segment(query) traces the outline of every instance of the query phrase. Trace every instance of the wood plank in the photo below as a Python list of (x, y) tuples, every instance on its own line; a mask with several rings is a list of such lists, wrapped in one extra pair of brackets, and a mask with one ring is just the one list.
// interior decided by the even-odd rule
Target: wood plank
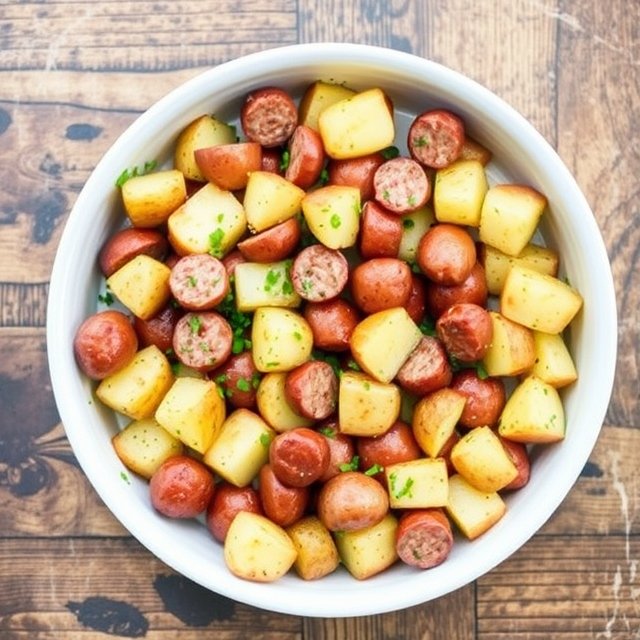
[(640, 21), (640, 4), (617, 0), (605, 3), (576, 0), (561, 22), (558, 73), (560, 91), (558, 97), (558, 150), (573, 172), (591, 205), (606, 242), (617, 287), (620, 324), (619, 339), (618, 382), (615, 386), (607, 420), (618, 425), (640, 425), (640, 394), (630, 392), (630, 386), (623, 381), (637, 381), (640, 373), (640, 220), (637, 205), (640, 189), (637, 177), (640, 172), (640, 157), (635, 146), (629, 142), (637, 139), (637, 106), (640, 102), (640, 60), (637, 41), (637, 25)]
[(177, 0), (169, 4), (159, 4), (155, 2), (110, 2), (104, 3), (53, 1), (42, 5), (36, 12), (31, 3), (15, 2), (3, 3), (4, 27), (1, 36), (0, 69), (11, 70), (39, 69), (96, 70), (142, 70), (153, 71), (212, 65), (255, 51), (296, 41), (296, 16), (294, 0), (256, 0), (240, 3), (229, 1), (203, 0), (195, 6), (186, 0)]
[(573, 536), (536, 537), (497, 569), (477, 582), (478, 640), (495, 640), (506, 637), (514, 640), (536, 638), (635, 638), (640, 631), (640, 612), (636, 582), (636, 570), (640, 541), (638, 537), (610, 536), (577, 540)]

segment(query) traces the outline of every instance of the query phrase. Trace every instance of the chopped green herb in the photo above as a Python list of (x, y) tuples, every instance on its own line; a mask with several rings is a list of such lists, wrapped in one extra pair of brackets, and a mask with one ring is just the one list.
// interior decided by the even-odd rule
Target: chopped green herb
[(313, 287), (313, 282), (309, 279), (303, 279), (302, 282), (302, 287), (303, 293), (309, 295)]
[(389, 160), (397, 157), (401, 154), (398, 148), (394, 146), (390, 146), (379, 152), (384, 158), (385, 160)]
[(221, 228), (217, 228), (216, 230), (209, 235), (209, 254), (217, 258), (221, 258), (223, 254), (222, 242), (224, 238), (224, 232)]
[(131, 169), (124, 169), (117, 179), (115, 183), (116, 186), (121, 188), (129, 179), (147, 174), (151, 172), (157, 167), (157, 160), (155, 160), (145, 162), (142, 168), (135, 166)]
[(236, 385), (236, 386), (239, 391), (245, 392), (249, 392), (251, 388), (251, 386), (248, 380), (242, 377), (237, 380)]
[(329, 179), (329, 174), (327, 168), (323, 168), (320, 174), (319, 181), (321, 186), (325, 186), (328, 183)]
[(397, 482), (398, 480), (396, 472), (390, 474), (389, 479), (391, 492), (396, 499), (399, 499), (407, 495), (411, 498), (411, 489), (414, 483), (413, 478), (409, 477), (405, 482), (402, 488), (398, 489), (397, 486)]
[(432, 319), (428, 318), (429, 317), (424, 317), (422, 321), (418, 326), (418, 327), (423, 335), (432, 336), (436, 336), (437, 334), (435, 324)]
[(272, 368), (276, 367), (280, 365), (280, 362), (278, 361), (271, 361), (269, 362), (268, 362), (264, 365), (268, 368)]
[(286, 171), (290, 163), (290, 153), (288, 150), (284, 150), (282, 154), (279, 167), (281, 172), (282, 171)]
[(241, 353), (246, 349), (251, 348), (251, 342), (242, 335), (238, 335), (234, 334), (232, 344), (232, 353), (237, 354)]
[(224, 213), (219, 213), (217, 217), (217, 220), (219, 223), (223, 221), (224, 217)]
[(108, 291), (106, 291), (105, 294), (99, 294), (98, 297), (99, 302), (100, 302), (108, 306), (112, 305), (114, 301), (113, 295)]
[(358, 470), (359, 462), (359, 455), (354, 455), (350, 462), (340, 464), (338, 468), (341, 472), (356, 471)]
[(365, 390), (368, 391), (371, 389), (371, 386), (369, 382), (368, 381), (364, 381), (363, 385)]
[(202, 321), (200, 317), (196, 315), (193, 315), (189, 318), (188, 323), (192, 334), (198, 334), (202, 327)]
[(341, 219), (339, 215), (334, 213), (331, 217), (330, 220), (330, 224), (333, 229), (338, 229), (341, 225)]
[(120, 476), (120, 478), (128, 484), (131, 484), (128, 474), (123, 471), (121, 471)]
[(301, 341), (302, 339), (302, 334), (298, 331), (294, 331), (293, 334), (293, 336), (296, 340)]
[(283, 283), (282, 288), (282, 293), (285, 295), (291, 295), (293, 292), (293, 285), (290, 279), (286, 278)]
[(174, 355), (174, 351), (173, 348), (169, 347), (164, 352), (166, 356), (170, 357)]
[(408, 196), (407, 200), (407, 204), (411, 207), (415, 207), (416, 203), (416, 199), (414, 195), (412, 194)]
[(414, 227), (415, 226), (415, 222), (413, 219), (409, 218), (405, 218), (404, 220), (403, 218), (402, 224), (405, 229), (410, 229)]
[(282, 274), (279, 270), (272, 269), (267, 272), (265, 280), (264, 289), (267, 292), (271, 292), (272, 288), (276, 285), (282, 276)]
[(251, 385), (254, 390), (258, 388), (259, 384), (260, 384), (261, 378), (260, 374), (258, 372), (254, 372), (251, 378)]
[(268, 448), (269, 447), (271, 442), (271, 438), (268, 434), (264, 432), (260, 434), (259, 439), (260, 443), (266, 448)]
[(214, 378), (214, 382), (220, 385), (225, 384), (228, 378), (227, 374), (220, 374)]
[(377, 463), (376, 463), (364, 472), (364, 474), (368, 476), (372, 476), (384, 471), (384, 467), (380, 465)]
[(390, 199), (390, 193), (389, 191), (385, 189), (383, 192), (382, 196), (384, 200), (389, 201)]
[(410, 267), (412, 272), (418, 274), (422, 274), (422, 272), (419, 266), (416, 262), (410, 262), (408, 263)]
[(197, 284), (197, 280), (194, 276), (190, 275), (187, 277), (188, 286), (193, 287), (195, 287)]
[(357, 371), (361, 371), (360, 367), (355, 360), (351, 359), (347, 362), (347, 367), (352, 370)]
[(414, 146), (419, 148), (421, 147), (428, 146), (428, 141), (426, 137), (425, 136), (421, 136), (413, 139), (413, 144)]
[(327, 437), (332, 439), (336, 437), (337, 431), (333, 428), (329, 426), (323, 426), (325, 427), (321, 427), (318, 431)]

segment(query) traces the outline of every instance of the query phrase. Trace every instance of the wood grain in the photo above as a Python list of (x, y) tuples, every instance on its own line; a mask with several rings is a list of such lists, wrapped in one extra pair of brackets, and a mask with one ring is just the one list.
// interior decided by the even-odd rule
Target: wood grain
[[(92, 639), (97, 637), (198, 638), (284, 640), (429, 638), (491, 640), (627, 640), (640, 637), (639, 591), (637, 587), (640, 424), (639, 366), (640, 318), (638, 175), (637, 123), (640, 117), (640, 3), (623, 0), (499, 0), (489, 3), (455, 0), (446, 2), (347, 0), (203, 0), (199, 2), (49, 0), (45, 2), (7, 0), (0, 5), (0, 395), (0, 639)], [(558, 150), (591, 204), (611, 258), (620, 316), (618, 376), (603, 432), (574, 489), (540, 532), (503, 564), (473, 584), (436, 601), (395, 613), (344, 619), (308, 619), (265, 612), (216, 596), (175, 574), (132, 539), (102, 503), (77, 464), (64, 435), (52, 396), (46, 360), (45, 326), (49, 274), (66, 217), (89, 173), (113, 142), (139, 114), (174, 87), (207, 68), (243, 54), (285, 44), (329, 40), (368, 43), (406, 51), (438, 61), (486, 85), (524, 114)]]

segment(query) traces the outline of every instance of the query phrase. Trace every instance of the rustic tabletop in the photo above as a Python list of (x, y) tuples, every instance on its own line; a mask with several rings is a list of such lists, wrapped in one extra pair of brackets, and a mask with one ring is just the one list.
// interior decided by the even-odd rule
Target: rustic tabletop
[[(343, 0), (239, 0), (163, 1), (0, 0), (0, 639), (132, 637), (197, 639), (210, 638), (318, 639), (322, 638), (545, 639), (628, 639), (640, 637), (639, 529), (640, 396), (638, 392), (640, 279), (640, 217), (638, 209), (640, 90), (640, 4), (635, 0)], [(615, 276), (620, 324), (617, 382), (598, 444), (568, 498), (542, 530), (506, 562), (476, 582), (438, 600), (395, 613), (352, 619), (309, 619), (265, 612), (205, 591), (163, 565), (130, 536), (103, 505), (83, 475), (69, 447), (53, 401), (46, 360), (45, 325), (49, 274), (66, 217), (88, 174), (115, 139), (146, 108), (177, 85), (212, 66), (247, 53), (291, 43), (329, 40), (374, 44), (411, 52), (459, 70), (493, 90), (531, 120), (567, 163), (590, 202), (605, 239)]]

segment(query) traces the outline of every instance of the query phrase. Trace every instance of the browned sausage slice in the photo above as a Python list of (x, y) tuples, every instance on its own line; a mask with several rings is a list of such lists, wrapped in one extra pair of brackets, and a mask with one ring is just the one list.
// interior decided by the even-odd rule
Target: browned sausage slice
[(410, 355), (398, 372), (397, 379), (400, 386), (408, 392), (419, 396), (423, 396), (444, 387), (448, 386), (452, 379), (452, 372), (445, 349), (440, 340), (431, 336), (424, 336)]
[(416, 324), (420, 324), (423, 320), (426, 306), (426, 288), (422, 278), (416, 274), (412, 274), (412, 283), (410, 295), (405, 307), (409, 315)]
[(403, 233), (402, 220), (396, 215), (388, 212), (375, 201), (367, 201), (364, 205), (361, 218), (360, 239), (360, 253), (364, 259), (379, 257), (388, 257), (397, 258)]
[(436, 322), (436, 330), (450, 356), (462, 362), (474, 362), (484, 357), (492, 339), (492, 323), (488, 312), (485, 308), (469, 303), (462, 303), (451, 306)]
[(117, 232), (109, 238), (102, 248), (99, 255), (99, 264), (104, 276), (108, 277), (138, 255), (144, 254), (162, 262), (168, 248), (167, 238), (159, 231), (152, 229), (126, 228)]
[(224, 265), (226, 270), (229, 277), (233, 276), (235, 271), (236, 265), (247, 261), (242, 254), (238, 249), (234, 249), (221, 260)]
[(472, 237), (466, 230), (453, 224), (442, 223), (431, 227), (422, 237), (417, 248), (417, 262), (422, 272), (432, 281), (444, 285), (458, 285), (465, 281), (469, 276), (476, 262), (476, 248)]
[(246, 98), (241, 111), (241, 122), (243, 130), (248, 139), (259, 143), (264, 147), (270, 148), (285, 144), (291, 136), (296, 128), (298, 119), (297, 108), (291, 96), (282, 89), (274, 87), (266, 87), (251, 92)]
[(229, 278), (224, 264), (216, 258), (207, 254), (192, 254), (181, 258), (172, 268), (169, 283), (172, 294), (179, 304), (186, 309), (195, 311), (211, 309), (221, 302), (229, 292)]
[(269, 450), (269, 461), (275, 475), (283, 484), (293, 487), (304, 487), (310, 485), (321, 477), (327, 469), (330, 461), (330, 450), (325, 438), (320, 434), (305, 427), (301, 427), (280, 434), (272, 441)]
[(259, 471), (259, 495), (265, 515), (275, 523), (283, 527), (291, 525), (303, 516), (309, 499), (310, 493), (309, 487), (293, 487), (285, 485), (277, 478), (270, 464), (265, 464)]
[(246, 260), (253, 262), (267, 263), (281, 260), (289, 256), (294, 250), (300, 239), (301, 233), (300, 223), (295, 217), (288, 220), (248, 238), (238, 243), (238, 249)]
[(484, 269), (480, 263), (476, 262), (469, 275), (460, 285), (444, 285), (429, 281), (426, 287), (426, 306), (431, 316), (436, 319), (452, 305), (458, 303), (473, 303), (485, 307), (488, 296), (488, 291)]
[(448, 111), (439, 109), (423, 113), (415, 118), (409, 130), (407, 144), (412, 157), (425, 166), (437, 169), (446, 167), (459, 158), (463, 148), (465, 137), (463, 121), (459, 117)]
[(207, 508), (206, 519), (207, 526), (212, 535), (220, 542), (224, 542), (232, 520), (240, 511), (246, 511), (262, 515), (262, 509), (257, 491), (252, 486), (238, 487), (224, 481), (216, 485), (215, 493)]
[(360, 264), (353, 270), (352, 275), (351, 287), (354, 301), (363, 312), (370, 314), (393, 307), (405, 306), (408, 302), (412, 287), (411, 271), (406, 262), (393, 258), (373, 258)]
[(453, 544), (453, 536), (450, 524), (447, 518), (439, 509), (422, 509), (405, 513), (400, 519), (396, 535), (396, 548), (398, 555), (402, 561), (409, 565), (424, 569), (430, 568), (442, 563), (448, 556)]
[(338, 390), (338, 384), (337, 377), (332, 368), (327, 362), (316, 360), (304, 363), (287, 374), (285, 385), (285, 394), (295, 412), (305, 417), (316, 420), (323, 420), (332, 414), (336, 406)]
[(398, 157), (387, 161), (377, 169), (374, 178), (375, 200), (387, 209), (397, 214), (403, 214), (418, 209), (426, 203), (431, 194), (431, 184), (424, 170), (419, 163), (412, 159), (403, 157)]
[(179, 320), (174, 331), (173, 346), (176, 357), (185, 365), (202, 372), (210, 371), (225, 362), (231, 354), (233, 335), (231, 327), (224, 317), (215, 312), (203, 312), (201, 313), (188, 313)]
[(361, 437), (357, 439), (356, 446), (360, 461), (360, 465), (362, 469), (372, 475), (371, 470), (375, 465), (379, 466), (378, 473), (382, 473), (385, 466), (417, 459), (423, 455), (421, 450), (414, 436), (412, 428), (406, 423), (397, 420), (384, 434), (374, 437)]
[(465, 406), (459, 420), (459, 424), (464, 427), (470, 429), (483, 426), (496, 426), (506, 401), (506, 396), (504, 384), (500, 378), (488, 377), (482, 380), (474, 369), (465, 369), (455, 374), (451, 383), (451, 387), (466, 397)]
[(285, 178), (301, 188), (308, 189), (319, 179), (324, 163), (324, 148), (322, 140), (318, 132), (305, 125), (299, 125), (295, 130), (289, 142), (289, 163), (285, 172)]
[(328, 351), (347, 351), (350, 345), (349, 341), (354, 330), (360, 319), (358, 312), (346, 301), (340, 298), (334, 298), (323, 302), (310, 302), (305, 306), (304, 315), (312, 330), (315, 347)]
[(343, 465), (349, 464), (353, 459), (355, 451), (354, 440), (349, 436), (339, 432), (337, 421), (331, 420), (319, 427), (318, 431), (325, 439), (329, 448), (330, 454), (330, 459), (326, 470), (319, 479), (320, 482), (325, 482), (342, 472)]
[(228, 402), (236, 408), (253, 408), (256, 404), (257, 387), (260, 380), (260, 375), (256, 368), (250, 351), (246, 351), (230, 357), (222, 367), (216, 369), (209, 374), (210, 378), (220, 385)]
[(374, 198), (375, 193), (374, 184), (374, 175), (379, 166), (385, 162), (384, 156), (378, 152), (357, 158), (335, 160), (331, 160), (328, 166), (328, 180), (329, 184), (338, 185), (343, 185), (356, 187), (360, 190), (361, 202), (365, 202)]
[(134, 328), (138, 337), (140, 344), (145, 347), (153, 344), (165, 353), (172, 349), (172, 340), (176, 324), (184, 312), (170, 304), (165, 307), (153, 317), (145, 320), (138, 317), (134, 317)]
[(292, 285), (301, 298), (314, 302), (332, 299), (339, 295), (347, 283), (349, 271), (347, 260), (340, 251), (328, 248), (320, 244), (316, 244), (303, 249), (294, 260), (291, 271)]

